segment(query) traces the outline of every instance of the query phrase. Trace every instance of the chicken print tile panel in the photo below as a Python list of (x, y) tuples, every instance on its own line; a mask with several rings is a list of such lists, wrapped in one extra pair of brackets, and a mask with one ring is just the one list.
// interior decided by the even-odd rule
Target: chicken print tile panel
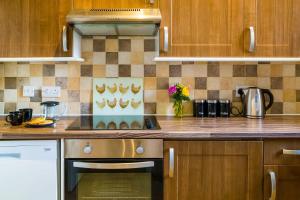
[(144, 113), (143, 90), (144, 92), (143, 83), (143, 78), (93, 78), (93, 115), (143, 115)]

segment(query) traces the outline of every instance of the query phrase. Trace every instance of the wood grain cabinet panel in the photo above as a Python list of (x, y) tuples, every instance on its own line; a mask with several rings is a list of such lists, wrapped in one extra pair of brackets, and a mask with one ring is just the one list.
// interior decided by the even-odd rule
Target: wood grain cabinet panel
[[(212, 200), (261, 200), (263, 196), (263, 146), (262, 142), (234, 142), (216, 141), (212, 142), (208, 141), (168, 141), (164, 143), (164, 174), (164, 200), (197, 200), (201, 199)], [(170, 162), (170, 148), (174, 148), (174, 172), (173, 177), (169, 174), (172, 170), (172, 162)]]
[(266, 165), (264, 168), (264, 198), (265, 200), (269, 200), (271, 196), (271, 179), (269, 173), (272, 172), (275, 174), (276, 186), (276, 196), (274, 195), (276, 200), (299, 200), (300, 198), (300, 165)]
[[(169, 48), (168, 52), (161, 52), (161, 56), (203, 56), (207, 57), (214, 56), (243, 56), (243, 27), (244, 15), (243, 11), (244, 5), (244, 0), (165, 0), (160, 2), (160, 7), (163, 18), (161, 27), (168, 27), (169, 31)], [(162, 28), (161, 35), (161, 47), (163, 47), (164, 33)]]
[(0, 57), (47, 57), (64, 56), (68, 55), (62, 52), (61, 43), (61, 34), (62, 28), (65, 23), (65, 17), (71, 8), (72, 4), (71, 0), (0, 0), (0, 26), (1, 30), (0, 37)]
[(101, 8), (149, 8), (156, 7), (157, 9), (159, 0), (154, 0), (154, 4), (152, 4), (151, 5), (150, 0), (73, 0), (74, 4), (74, 9), (82, 9)]
[[(251, 56), (264, 57), (268, 56), (275, 57), (294, 57), (300, 55), (300, 16), (299, 12), (300, 6), (300, 0), (259, 0), (251, 1), (249, 0), (247, 4), (248, 11), (246, 12), (245, 23), (246, 27), (253, 26), (255, 30), (256, 36), (256, 49), (254, 53), (249, 53), (246, 49), (246, 56)], [(249, 44), (249, 34), (247, 34), (245, 42), (245, 47), (248, 48)]]

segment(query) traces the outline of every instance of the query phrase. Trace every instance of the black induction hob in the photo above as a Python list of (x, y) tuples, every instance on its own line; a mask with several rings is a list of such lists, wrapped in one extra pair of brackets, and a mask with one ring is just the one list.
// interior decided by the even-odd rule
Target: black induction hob
[(121, 115), (123, 116), (81, 116), (74, 120), (69, 126), (66, 130), (156, 130), (160, 129), (160, 127), (157, 120), (155, 116), (125, 116)]

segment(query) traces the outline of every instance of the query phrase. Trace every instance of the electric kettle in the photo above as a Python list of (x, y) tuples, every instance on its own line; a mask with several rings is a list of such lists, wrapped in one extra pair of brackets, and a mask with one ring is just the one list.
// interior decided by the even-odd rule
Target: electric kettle
[[(264, 118), (265, 115), (267, 110), (270, 109), (273, 103), (273, 99), (274, 99), (273, 95), (270, 90), (266, 89), (262, 89), (255, 87), (248, 87), (250, 88), (239, 89), (238, 92), (240, 94), (242, 103), (243, 109), (242, 113), (244, 117), (251, 118)], [(266, 95), (269, 96), (269, 101), (268, 105), (266, 105)]]

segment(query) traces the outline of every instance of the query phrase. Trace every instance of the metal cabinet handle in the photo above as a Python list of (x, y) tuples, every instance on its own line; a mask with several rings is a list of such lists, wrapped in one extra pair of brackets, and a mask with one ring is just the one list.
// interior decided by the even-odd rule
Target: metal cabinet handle
[(67, 40), (67, 27), (65, 26), (63, 26), (62, 37), (62, 39), (63, 51), (66, 52), (68, 51)]
[(249, 50), (248, 51), (252, 53), (253, 52), (255, 51), (255, 31), (253, 26), (250, 26), (249, 29), (250, 33), (250, 37)]
[(270, 200), (275, 200), (276, 198), (276, 177), (275, 172), (271, 171), (268, 172), (268, 173), (270, 177), (271, 183), (271, 195), (269, 199)]
[(169, 151), (169, 176), (170, 178), (174, 177), (174, 163), (175, 165), (174, 160), (174, 148), (170, 148)]
[(300, 155), (300, 150), (293, 150), (283, 149), (282, 152), (283, 155)]
[(73, 167), (77, 168), (92, 169), (132, 169), (145, 168), (149, 168), (154, 167), (154, 161), (148, 161), (144, 162), (126, 163), (97, 163), (79, 162), (75, 162), (73, 163)]
[(169, 37), (168, 28), (167, 26), (164, 26), (164, 44), (163, 51), (167, 53), (168, 52), (168, 48), (169, 44), (168, 45), (169, 41)]

